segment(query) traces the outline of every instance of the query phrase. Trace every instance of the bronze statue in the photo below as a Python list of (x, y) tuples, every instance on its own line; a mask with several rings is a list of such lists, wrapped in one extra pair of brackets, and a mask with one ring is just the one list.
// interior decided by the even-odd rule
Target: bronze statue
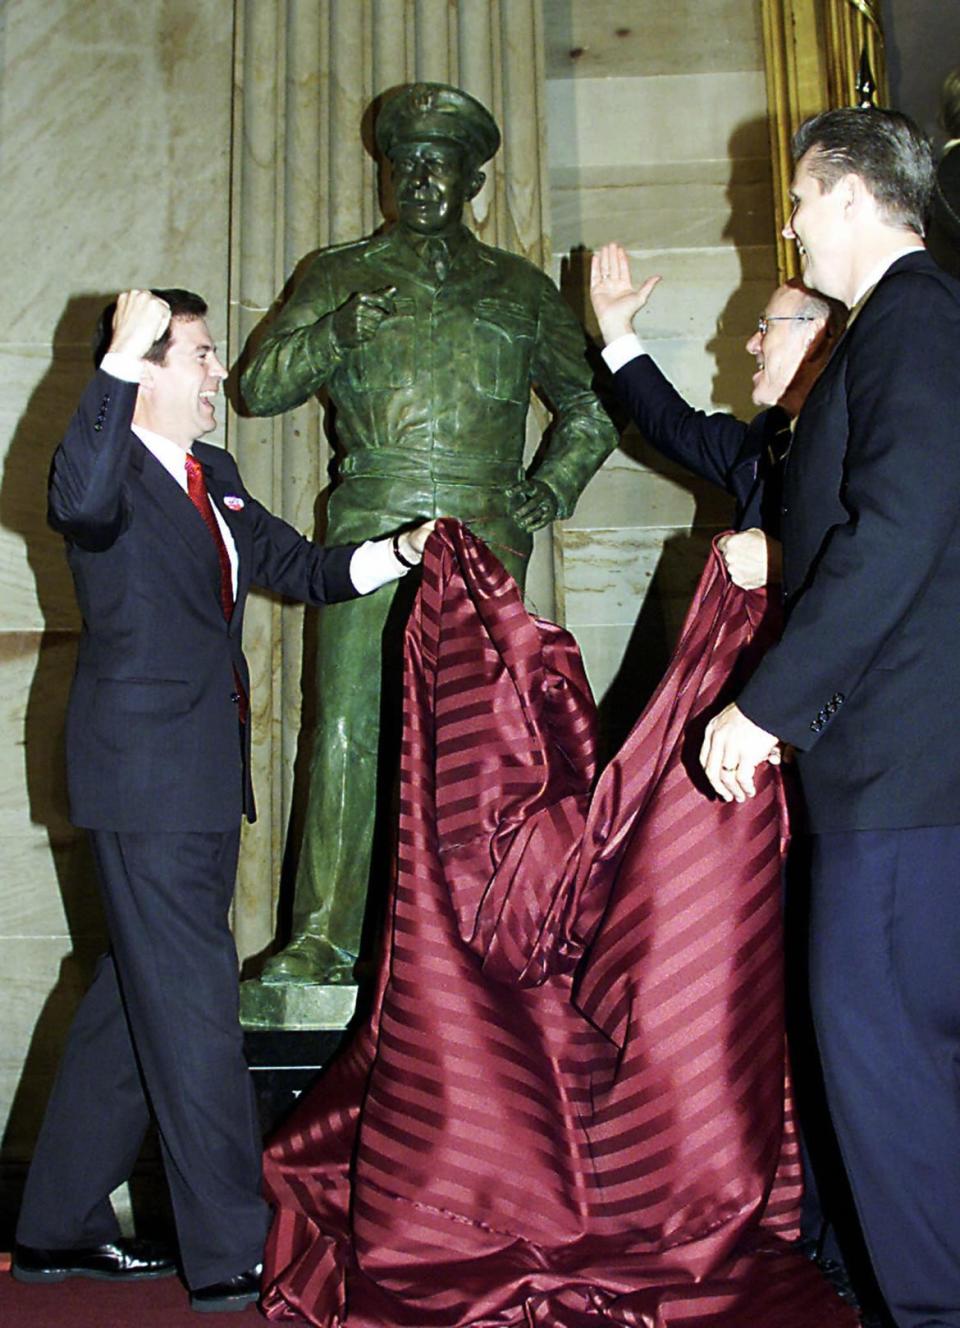
[[(242, 391), (250, 411), (263, 416), (292, 409), (325, 386), (336, 409), (336, 431), (341, 452), (338, 481), (329, 503), (327, 539), (332, 544), (376, 535), (442, 513), (460, 518), (484, 539), (522, 584), (535, 529), (571, 513), (582, 488), (617, 443), (617, 434), (591, 389), (583, 331), (545, 274), (514, 254), (479, 243), (462, 224), (464, 206), (482, 188), (482, 166), (500, 147), (500, 131), (484, 106), (457, 88), (426, 83), (407, 87), (387, 102), (376, 121), (377, 144), (392, 166), (399, 222), (387, 233), (325, 250), (316, 257), (242, 376)], [(382, 671), (399, 670), (399, 631), (388, 617), (396, 596), (386, 588), (348, 605), (329, 607), (319, 625), (317, 660), (318, 716), (290, 945), (268, 962), (263, 982), (350, 983), (361, 940), (375, 823)], [(521, 464), (531, 386), (541, 390), (555, 413), (554, 432), (533, 478)]]

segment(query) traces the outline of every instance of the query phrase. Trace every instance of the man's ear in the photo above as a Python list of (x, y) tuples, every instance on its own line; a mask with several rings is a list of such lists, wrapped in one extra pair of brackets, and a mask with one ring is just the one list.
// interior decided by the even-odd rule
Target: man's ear
[(816, 362), (823, 354), (827, 348), (829, 341), (827, 334), (827, 319), (817, 319), (806, 324), (806, 335), (805, 360), (809, 362)]
[(484, 171), (478, 170), (472, 174), (466, 192), (466, 200), (471, 200), (477, 195), (485, 182), (486, 177)]
[(860, 209), (867, 200), (873, 202), (873, 196), (860, 176), (850, 172), (838, 182), (836, 187), (842, 191), (841, 198), (846, 214)]

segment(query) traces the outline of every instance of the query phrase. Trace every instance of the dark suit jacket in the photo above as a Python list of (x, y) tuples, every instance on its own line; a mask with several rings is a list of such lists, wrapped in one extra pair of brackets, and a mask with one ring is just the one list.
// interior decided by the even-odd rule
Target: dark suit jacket
[(249, 694), (249, 675), (241, 644), (245, 599), (252, 584), (316, 605), (356, 596), (348, 571), (352, 547), (321, 549), (270, 513), (245, 490), (234, 460), (222, 449), (197, 442), (192, 450), (204, 468), (210, 498), (231, 530), (238, 553), (238, 588), (232, 621), (225, 623), (219, 596), (220, 574), (216, 545), (188, 496), (130, 430), (138, 388), (99, 371), (90, 383), (52, 463), (48, 520), (65, 535), (83, 626), (67, 717), (67, 768), (72, 820), (83, 827), (117, 831), (216, 831), (236, 828), (244, 811), (253, 820), (254, 808), (249, 775), (249, 724), (244, 724), (242, 750), (234, 670)]
[(778, 407), (762, 411), (748, 424), (722, 413), (709, 414), (692, 408), (678, 393), (646, 353), (624, 364), (612, 377), (616, 388), (642, 433), (657, 450), (688, 469), (723, 488), (737, 499), (736, 529), (759, 527), (775, 537), (779, 535), (781, 492), (778, 438), (789, 425), (789, 416)]
[(800, 769), (813, 830), (887, 829), (960, 823), (960, 747), (954, 738), (960, 704), (960, 284), (943, 272), (924, 250), (898, 260), (877, 285), (844, 336), (801, 411), (786, 470), (782, 531), (787, 622), (782, 639), (765, 657), (740, 698), (743, 711), (758, 725), (801, 748)]

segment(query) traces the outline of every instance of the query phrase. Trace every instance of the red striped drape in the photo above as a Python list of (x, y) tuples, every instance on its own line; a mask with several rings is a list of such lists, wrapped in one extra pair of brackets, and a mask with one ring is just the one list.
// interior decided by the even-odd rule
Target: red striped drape
[(517, 587), (486, 547), (456, 523), (444, 521), (431, 539), (406, 640), (398, 871), (379, 987), (371, 1017), (277, 1136), (266, 1155), (267, 1190), (278, 1209), (268, 1248), (265, 1307), (272, 1320), (363, 1328), (525, 1324), (577, 1328), (603, 1320), (646, 1328), (853, 1328), (857, 1320), (789, 1243), (797, 1234), (800, 1169), (786, 1091), (780, 924), (780, 863), (786, 826), (779, 772), (766, 767), (751, 803), (726, 805), (708, 794), (696, 760), (705, 721), (740, 688), (774, 631), (764, 591), (744, 593), (729, 584), (717, 553), (706, 568), (666, 677), (626, 743), (595, 784), (594, 705), (573, 637), (526, 614)]

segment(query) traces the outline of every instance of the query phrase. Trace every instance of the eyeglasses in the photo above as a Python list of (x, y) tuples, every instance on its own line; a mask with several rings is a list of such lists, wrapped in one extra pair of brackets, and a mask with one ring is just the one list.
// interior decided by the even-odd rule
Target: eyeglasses
[(765, 335), (768, 330), (769, 324), (776, 321), (816, 321), (816, 316), (812, 315), (776, 316), (768, 316), (763, 314), (758, 317), (757, 330), (761, 335)]

